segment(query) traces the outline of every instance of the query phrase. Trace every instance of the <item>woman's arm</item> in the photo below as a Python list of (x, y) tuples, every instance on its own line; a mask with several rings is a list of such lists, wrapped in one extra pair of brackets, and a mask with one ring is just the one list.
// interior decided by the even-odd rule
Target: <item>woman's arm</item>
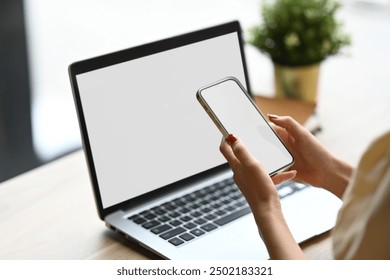
[(280, 182), (294, 177), (296, 173), (295, 171), (286, 172), (276, 175), (271, 179), (271, 178), (260, 163), (249, 153), (242, 141), (238, 139), (233, 135), (229, 135), (228, 140), (221, 143), (220, 149), (230, 165), (234, 173), (234, 179), (250, 206), (260, 233), (263, 239), (271, 258), (274, 259), (304, 259), (304, 254), (294, 239), (288, 227), (282, 212), (279, 197), (274, 182)]
[(253, 212), (261, 235), (269, 253), (271, 259), (277, 259), (281, 260), (292, 259), (305, 259), (304, 254), (299, 246), (294, 239), (286, 222), (283, 215), (279, 209), (274, 209), (274, 211), (266, 212), (261, 212), (256, 210), (252, 210)]
[(306, 129), (290, 117), (281, 117), (269, 114), (270, 121), (274, 122), (274, 129), (294, 156), (295, 160), (292, 170), (280, 173), (271, 178), (258, 160), (251, 155), (242, 141), (230, 134), (226, 141), (222, 141), (220, 149), (227, 160), (234, 173), (234, 179), (250, 206), (257, 225), (272, 259), (301, 259), (305, 256), (291, 234), (283, 215), (279, 198), (275, 185), (289, 179), (295, 178), (299, 180), (327, 190), (341, 198), (349, 182), (353, 169), (351, 165), (335, 157)]

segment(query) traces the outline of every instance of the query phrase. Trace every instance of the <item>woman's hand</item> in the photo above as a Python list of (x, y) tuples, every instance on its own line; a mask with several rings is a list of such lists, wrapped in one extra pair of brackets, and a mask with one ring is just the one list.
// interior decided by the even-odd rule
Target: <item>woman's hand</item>
[(243, 142), (230, 133), (227, 139), (221, 143), (220, 150), (228, 162), (234, 174), (233, 178), (251, 207), (264, 208), (273, 207), (280, 208), (280, 203), (277, 191), (275, 185), (287, 180), (294, 178), (296, 171), (283, 172), (275, 175), (271, 178), (265, 170), (261, 163), (249, 153)]
[(293, 155), (295, 160), (294, 164), (291, 168), (297, 170), (296, 179), (310, 184), (316, 186), (326, 189), (341, 198), (349, 181), (353, 169), (351, 165), (333, 156), (311, 133), (292, 118), (288, 116), (284, 116), (268, 115), (270, 121), (276, 125), (272, 126)]
[(256, 223), (269, 253), (272, 259), (300, 259), (304, 258), (303, 253), (295, 241), (288, 227), (283, 215), (279, 198), (274, 182), (279, 183), (285, 180), (291, 179), (295, 176), (296, 172), (292, 171), (285, 172), (278, 174), (271, 178), (258, 160), (253, 157), (249, 152), (242, 141), (230, 134), (221, 144), (220, 150), (228, 162), (234, 174), (233, 178), (243, 194), (252, 210)]

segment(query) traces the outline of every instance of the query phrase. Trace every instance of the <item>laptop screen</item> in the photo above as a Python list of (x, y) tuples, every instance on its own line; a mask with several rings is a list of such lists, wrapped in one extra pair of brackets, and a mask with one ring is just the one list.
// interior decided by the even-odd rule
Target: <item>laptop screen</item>
[(150, 51), (145, 55), (89, 71), (83, 71), (75, 75), (77, 90), (85, 124), (83, 134), (88, 136), (88, 143), (93, 160), (97, 183), (103, 209), (122, 202), (213, 168), (226, 162), (218, 150), (221, 139), (221, 135), (196, 100), (196, 93), (199, 88), (227, 76), (234, 76), (247, 86), (246, 72), (240, 42), (239, 31), (225, 34), (156, 52)]

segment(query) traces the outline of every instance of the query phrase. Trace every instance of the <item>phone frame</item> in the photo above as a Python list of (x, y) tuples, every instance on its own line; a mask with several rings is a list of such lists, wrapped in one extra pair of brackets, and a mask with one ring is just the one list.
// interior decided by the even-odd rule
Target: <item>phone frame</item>
[(242, 91), (247, 97), (263, 118), (265, 117), (263, 115), (256, 105), (243, 86), (236, 77), (229, 76), (222, 79), (208, 85), (201, 88), (197, 91), (196, 96), (199, 102), (217, 127), (225, 138), (226, 137), (230, 134), (222, 123), (218, 118), (212, 109), (202, 95), (202, 91), (227, 81), (231, 80), (235, 82), (241, 89)]
[(230, 133), (219, 119), (202, 95), (202, 91), (203, 91), (209, 88), (225, 82), (230, 80), (234, 82), (238, 85), (242, 92), (248, 99), (259, 114), (260, 117), (262, 117), (268, 126), (275, 135), (290, 155), (291, 157), (291, 162), (285, 166), (281, 167), (281, 168), (274, 171), (269, 174), (271, 176), (276, 174), (285, 170), (292, 165), (293, 165), (295, 160), (292, 154), (283, 142), (279, 136), (269, 123), (262, 112), (243, 86), (238, 79), (232, 76), (229, 76), (210, 84), (200, 88), (196, 94), (197, 99), (206, 112), (222, 134), (226, 138)]

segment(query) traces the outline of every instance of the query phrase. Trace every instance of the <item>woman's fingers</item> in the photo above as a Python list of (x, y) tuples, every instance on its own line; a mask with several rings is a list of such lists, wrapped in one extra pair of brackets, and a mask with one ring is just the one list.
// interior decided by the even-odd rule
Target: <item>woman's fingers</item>
[(290, 170), (292, 171), (281, 172), (283, 173), (276, 174), (272, 177), (271, 178), (274, 184), (276, 185), (280, 184), (285, 181), (293, 179), (296, 176), (297, 172), (296, 170)]
[(230, 166), (232, 170), (235, 170), (238, 165), (239, 167), (240, 162), (239, 161), (234, 154), (232, 149), (227, 140), (228, 139), (223, 138), (221, 143), (220, 146), (220, 151), (227, 161)]
[(306, 132), (298, 122), (291, 117), (289, 116), (279, 116), (271, 114), (268, 114), (269, 120), (278, 126), (283, 128), (291, 135), (295, 138), (299, 138), (302, 134)]

